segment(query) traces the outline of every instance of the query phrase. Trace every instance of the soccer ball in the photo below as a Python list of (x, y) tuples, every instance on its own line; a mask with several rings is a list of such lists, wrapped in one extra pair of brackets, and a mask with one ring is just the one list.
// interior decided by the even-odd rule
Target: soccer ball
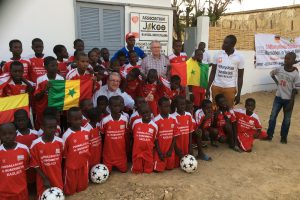
[(192, 172), (196, 171), (198, 163), (195, 157), (191, 155), (188, 154), (186, 155), (185, 156), (181, 158), (180, 163), (181, 169), (188, 173), (192, 173)]
[(51, 187), (51, 188), (46, 189), (41, 196), (40, 200), (64, 200), (65, 198), (63, 192), (60, 188), (55, 187)]
[(109, 171), (107, 167), (103, 164), (98, 164), (94, 166), (93, 166), (90, 172), (91, 181), (94, 183), (98, 183), (97, 184), (105, 182), (108, 179), (109, 175)]

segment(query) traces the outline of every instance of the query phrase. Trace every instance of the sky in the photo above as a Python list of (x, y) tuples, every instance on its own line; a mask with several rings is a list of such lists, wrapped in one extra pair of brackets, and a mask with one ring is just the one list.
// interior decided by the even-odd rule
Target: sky
[(275, 7), (286, 6), (296, 4), (300, 4), (300, 0), (242, 0), (242, 2), (241, 4), (236, 1), (231, 4), (228, 8), (227, 12), (234, 12), (250, 10), (261, 9)]

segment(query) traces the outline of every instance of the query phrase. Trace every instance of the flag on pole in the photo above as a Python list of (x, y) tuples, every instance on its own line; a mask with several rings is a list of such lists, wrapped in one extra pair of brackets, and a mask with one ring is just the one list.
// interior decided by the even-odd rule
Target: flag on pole
[(57, 108), (59, 110), (67, 110), (71, 108), (71, 107), (75, 107), (79, 106), (79, 104), (80, 100), (85, 99), (91, 99), (92, 97), (92, 93), (93, 81), (91, 80), (50, 80), (50, 87), (48, 95), (48, 106)]
[(24, 93), (26, 94), (14, 95), (15, 96), (1, 97), (0, 100), (0, 124), (4, 123), (11, 122), (14, 120), (14, 112), (19, 109), (23, 109), (27, 111), (28, 115), (29, 113), (29, 97), (28, 93)]

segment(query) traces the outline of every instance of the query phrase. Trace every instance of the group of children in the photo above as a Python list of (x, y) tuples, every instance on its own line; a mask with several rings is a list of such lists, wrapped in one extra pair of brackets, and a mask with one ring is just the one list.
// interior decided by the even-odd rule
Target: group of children
[[(15, 112), (13, 123), (1, 124), (0, 129), (1, 144), (0, 149), (1, 175), (3, 179), (0, 184), (0, 199), (28, 199), (27, 184), (36, 183), (38, 198), (48, 187), (60, 187), (67, 196), (84, 190), (88, 187), (89, 177), (89, 170), (95, 165), (101, 163), (105, 164), (111, 173), (114, 168), (122, 172), (128, 172), (128, 163), (132, 163), (131, 172), (136, 173), (142, 173), (161, 172), (179, 167), (180, 159), (187, 154), (193, 154), (193, 147), (197, 148), (197, 159), (208, 161), (213, 159), (202, 151), (207, 146), (205, 141), (209, 141), (213, 147), (218, 147), (217, 142), (228, 143), (230, 148), (238, 152), (242, 150), (250, 152), (254, 138), (262, 138), (266, 137), (258, 117), (254, 112), (255, 106), (255, 100), (250, 98), (246, 100), (245, 109), (233, 109), (229, 107), (224, 95), (220, 94), (215, 97), (216, 107), (209, 99), (202, 100), (200, 107), (195, 107), (192, 101), (186, 100), (186, 95), (179, 76), (171, 76), (170, 81), (162, 77), (157, 77), (157, 71), (152, 69), (145, 75), (140, 72), (137, 56), (133, 50), (129, 52), (128, 62), (125, 54), (120, 53), (115, 61), (109, 63), (109, 53), (107, 49), (93, 49), (87, 55), (83, 52), (84, 44), (82, 40), (74, 40), (75, 55), (65, 62), (64, 59), (68, 58), (68, 54), (64, 45), (56, 45), (53, 50), (57, 57), (45, 56), (43, 52), (43, 42), (39, 39), (34, 39), (31, 44), (35, 54), (29, 61), (21, 59), (22, 45), (20, 41), (14, 40), (10, 42), (10, 49), (13, 54), (12, 60), (3, 65), (1, 79), (8, 79), (0, 84), (0, 96), (4, 97), (29, 92), (32, 111), (35, 117), (34, 124), (30, 122), (29, 113), (22, 109)], [(96, 106), (92, 99), (82, 99), (78, 107), (73, 107), (66, 111), (61, 112), (52, 107), (48, 107), (48, 100), (49, 80), (61, 80), (90, 79), (94, 81), (93, 92), (99, 90), (107, 81), (110, 72), (119, 72), (122, 77), (121, 89), (129, 94), (135, 101), (135, 109), (131, 110), (124, 107), (124, 99), (120, 96), (113, 96), (109, 98), (100, 94), (96, 99)], [(186, 57), (178, 49), (173, 55)]]

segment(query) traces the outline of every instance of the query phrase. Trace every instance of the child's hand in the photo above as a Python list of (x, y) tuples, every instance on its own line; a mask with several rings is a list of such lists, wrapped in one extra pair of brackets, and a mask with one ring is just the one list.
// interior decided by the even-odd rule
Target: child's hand
[(165, 157), (171, 157), (173, 150), (174, 149), (169, 149), (166, 153)]
[(94, 74), (95, 73), (93, 69), (88, 67), (87, 70), (88, 70), (90, 74)]
[(147, 96), (145, 99), (145, 101), (153, 101), (154, 99), (154, 95), (152, 94), (152, 90)]
[(51, 186), (49, 179), (46, 177), (43, 179), (43, 185), (45, 188), (46, 189), (50, 188)]
[(158, 152), (159, 157), (161, 161), (164, 161), (164, 155), (160, 152)]
[(45, 92), (48, 92), (49, 88), (50, 90), (51, 85), (50, 81), (49, 83), (48, 81), (45, 88)]

